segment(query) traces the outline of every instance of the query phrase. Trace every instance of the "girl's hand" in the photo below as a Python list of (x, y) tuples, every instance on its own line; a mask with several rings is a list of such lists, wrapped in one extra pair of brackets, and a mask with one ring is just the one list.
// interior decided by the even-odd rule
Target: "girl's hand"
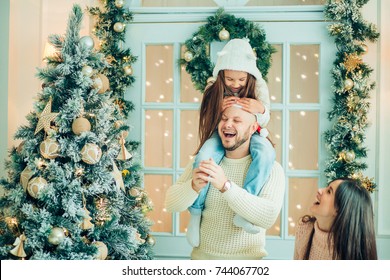
[(210, 182), (210, 184), (214, 187), (220, 191), (227, 180), (227, 179), (221, 167), (212, 160), (214, 159), (208, 159), (210, 160), (205, 160), (201, 162), (198, 169), (207, 175), (199, 175), (200, 178), (206, 181)]
[(237, 104), (237, 101), (241, 98), (233, 96), (228, 96), (230, 97), (225, 97), (223, 100), (222, 111), (223, 111), (227, 108), (235, 104)]
[(257, 113), (261, 113), (262, 115), (265, 111), (265, 108), (263, 104), (258, 100), (251, 98), (240, 98), (237, 102), (237, 104), (242, 106), (242, 109), (253, 114)]

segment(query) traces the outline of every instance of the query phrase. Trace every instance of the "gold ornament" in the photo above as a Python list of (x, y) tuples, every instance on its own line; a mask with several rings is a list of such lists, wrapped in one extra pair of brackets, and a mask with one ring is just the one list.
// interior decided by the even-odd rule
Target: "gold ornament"
[(156, 245), (155, 244), (155, 240), (153, 236), (149, 234), (147, 238), (147, 243), (152, 246)]
[(224, 27), (219, 33), (218, 35), (220, 40), (222, 41), (229, 40), (230, 38), (230, 34)]
[(120, 140), (121, 148), (119, 153), (116, 159), (121, 160), (127, 160), (132, 158), (132, 156), (127, 150), (125, 146), (125, 140), (123, 136), (123, 134), (120, 138)]
[(192, 52), (188, 51), (187, 50), (184, 54), (184, 57), (185, 61), (189, 62), (192, 61), (193, 57), (193, 56)]
[(34, 173), (27, 165), (24, 170), (21, 172), (20, 179), (21, 185), (22, 185), (25, 192), (26, 192), (29, 180), (33, 175)]
[(347, 91), (353, 88), (354, 84), (353, 80), (348, 78), (348, 80), (347, 78), (344, 82), (344, 89)]
[(27, 239), (24, 233), (17, 237), (14, 243), (12, 245), (16, 247), (11, 250), (10, 249), (10, 253), (15, 256), (23, 258), (27, 256), (24, 250), (24, 243), (26, 240)]
[(362, 52), (360, 53), (364, 55), (368, 53), (368, 46), (364, 44), (361, 44), (360, 47), (362, 51)]
[(145, 240), (141, 238), (141, 236), (137, 231), (135, 234), (135, 238), (138, 242), (140, 244), (144, 244), (145, 242)]
[(112, 175), (115, 181), (116, 185), (118, 188), (118, 190), (121, 189), (125, 192), (124, 182), (123, 179), (122, 174), (119, 170), (114, 161), (111, 163), (113, 164), (113, 168)]
[(338, 156), (339, 156), (338, 159), (338, 161), (344, 160), (345, 158), (345, 152), (340, 152)]
[(83, 220), (80, 225), (80, 228), (84, 230), (86, 230), (90, 229), (94, 227), (94, 224), (90, 222), (93, 219), (90, 217), (90, 213), (87, 209), (86, 206), (84, 206), (83, 211), (84, 211)]
[(36, 198), (38, 197), (38, 193), (47, 186), (48, 183), (47, 182), (44, 178), (40, 177), (35, 177), (29, 181), (27, 188), (28, 193), (34, 198)]
[(79, 117), (75, 119), (72, 124), (72, 130), (74, 134), (79, 135), (83, 132), (90, 131), (91, 129), (91, 125), (87, 118), (81, 117)]
[(130, 171), (126, 169), (124, 170), (122, 170), (122, 176), (125, 177), (130, 174)]
[(98, 163), (102, 155), (102, 152), (99, 146), (95, 144), (91, 143), (86, 143), (82, 149), (81, 151), (82, 159), (85, 163), (92, 165)]
[(93, 73), (93, 70), (91, 66), (86, 65), (84, 66), (83, 66), (82, 70), (82, 74), (87, 77), (91, 77)]
[(114, 31), (119, 33), (124, 31), (125, 29), (125, 24), (124, 24), (120, 22), (116, 22), (113, 27)]
[(52, 103), (52, 99), (50, 98), (43, 111), (41, 112), (36, 129), (34, 134), (37, 134), (40, 130), (44, 129), (47, 132), (50, 128), (50, 123), (56, 118), (59, 113), (52, 113), (51, 110)]
[(40, 144), (40, 152), (43, 157), (47, 159), (53, 159), (59, 156), (60, 145), (59, 144), (56, 140), (51, 138), (48, 138)]
[(92, 243), (92, 244), (97, 247), (97, 253), (96, 253), (94, 258), (97, 260), (105, 260), (107, 258), (108, 254), (108, 250), (107, 245), (100, 241), (96, 241)]
[(122, 8), (124, 4), (124, 1), (122, 0), (115, 0), (115, 6), (118, 8)]
[(84, 171), (84, 169), (82, 168), (77, 168), (75, 171), (75, 176), (77, 177), (81, 177), (83, 175)]
[(34, 161), (34, 162), (38, 169), (42, 170), (42, 169), (46, 167), (46, 165), (45, 161), (41, 158), (36, 158)]
[(355, 153), (353, 151), (349, 151), (347, 152), (346, 152), (344, 157), (345, 161), (349, 163), (353, 161), (355, 158)]
[(59, 227), (53, 227), (48, 237), (48, 242), (54, 245), (58, 245), (62, 243), (64, 241), (65, 237), (65, 233), (63, 228)]
[(348, 54), (346, 53), (345, 52), (344, 65), (347, 71), (347, 75), (350, 71), (351, 72), (356, 69), (360, 69), (360, 64), (362, 64), (362, 59), (358, 56), (356, 52)]
[(133, 74), (133, 70), (131, 66), (129, 65), (125, 65), (123, 68), (125, 75), (129, 76)]
[[(118, 106), (121, 111), (123, 111), (126, 107), (125, 101), (124, 103), (122, 100), (118, 99), (117, 98), (114, 102), (114, 104)], [(117, 128), (119, 128), (118, 126)]]
[(106, 60), (110, 65), (114, 62), (118, 62), (117, 61), (114, 57), (115, 56), (109, 55), (107, 57), (106, 55)]
[(94, 39), (93, 41), (92, 37), (88, 36), (82, 36), (84, 37), (80, 38), (80, 44), (87, 49), (90, 50), (94, 47)]
[(133, 188), (129, 190), (129, 194), (133, 197), (139, 197), (141, 193), (139, 189), (135, 188)]
[(104, 225), (105, 222), (111, 220), (112, 217), (111, 216), (108, 210), (108, 208), (109, 200), (105, 197), (100, 197), (96, 199), (95, 200), (95, 206), (98, 211), (95, 216), (96, 224), (100, 226)]
[(114, 126), (117, 130), (118, 129), (125, 123), (121, 120), (117, 120), (116, 122), (115, 120)]
[(16, 149), (17, 152), (20, 153), (22, 152), (25, 142), (26, 141), (22, 141), (18, 146)]
[(99, 73), (93, 79), (93, 88), (98, 89), (98, 93), (100, 94), (105, 93), (108, 89), (109, 91), (109, 81), (107, 77), (103, 74)]
[(127, 63), (131, 60), (131, 56), (125, 56), (121, 59), (126, 63)]

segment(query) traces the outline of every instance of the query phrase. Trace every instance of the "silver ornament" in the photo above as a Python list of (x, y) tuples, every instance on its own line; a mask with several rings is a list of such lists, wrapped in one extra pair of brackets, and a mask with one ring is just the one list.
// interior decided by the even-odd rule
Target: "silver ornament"
[(188, 51), (187, 50), (184, 54), (184, 57), (185, 61), (189, 62), (193, 59), (193, 55), (192, 52)]
[(94, 45), (94, 41), (93, 41), (92, 37), (88, 36), (82, 36), (84, 37), (80, 38), (80, 43), (83, 47), (88, 49), (89, 50), (93, 49)]
[(346, 162), (352, 162), (355, 158), (355, 153), (353, 151), (350, 151), (346, 152), (344, 157)]
[(132, 67), (129, 65), (125, 65), (123, 68), (124, 71), (126, 75), (132, 75), (133, 71)]
[(344, 82), (344, 89), (348, 91), (349, 90), (353, 88), (354, 84), (353, 80), (352, 80), (348, 78), (348, 80), (347, 78)]
[(87, 77), (91, 77), (93, 73), (93, 71), (92, 67), (91, 67), (87, 65), (86, 65), (84, 66), (83, 66), (82, 70), (82, 74)]
[(63, 242), (65, 238), (65, 234), (63, 228), (57, 227), (53, 227), (48, 237), (48, 242), (54, 245), (58, 245), (62, 243)]
[(230, 36), (230, 33), (224, 28), (219, 32), (218, 36), (219, 34), (219, 39), (223, 41), (228, 40), (229, 40)]
[(115, 0), (115, 6), (118, 8), (122, 8), (124, 4), (124, 1), (122, 0)]

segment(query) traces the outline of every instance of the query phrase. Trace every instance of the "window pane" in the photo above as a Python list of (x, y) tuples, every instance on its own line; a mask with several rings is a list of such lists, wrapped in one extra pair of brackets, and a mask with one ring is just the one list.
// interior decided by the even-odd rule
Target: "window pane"
[(282, 70), (283, 56), (282, 45), (273, 45), (273, 46), (276, 50), (276, 52), (272, 54), (272, 62), (271, 67), (267, 76), (268, 80), (267, 84), (268, 84), (269, 91), (271, 104), (274, 103), (282, 103), (282, 82), (283, 84), (282, 75)]
[(326, 0), (251, 0), (245, 5), (248, 6), (279, 6), (298, 5), (324, 5), (326, 2)]
[(145, 189), (147, 193), (153, 204), (153, 211), (148, 212), (147, 216), (154, 222), (153, 226), (151, 227), (151, 231), (156, 232), (172, 232), (172, 214), (167, 211), (164, 206), (165, 194), (168, 187), (172, 185), (172, 176), (168, 175), (145, 175), (144, 179), (144, 183)]
[(184, 168), (192, 158), (195, 151), (199, 143), (198, 138), (199, 111), (187, 110), (185, 111), (181, 111), (180, 122), (180, 168)]
[(294, 170), (298, 169), (309, 170), (318, 170), (318, 145), (319, 141), (318, 136), (318, 126), (319, 128), (318, 112), (314, 111), (305, 111), (303, 110), (299, 112), (290, 112), (290, 142), (288, 143), (289, 147), (289, 169)]
[(159, 167), (168, 168), (172, 167), (173, 126), (173, 112), (170, 110), (145, 110), (145, 158), (144, 163), (145, 167)]
[(289, 235), (295, 235), (296, 226), (300, 218), (305, 215), (310, 214), (309, 209), (311, 205), (315, 202), (315, 196), (318, 189), (318, 178), (289, 178), (289, 198), (288, 221), (288, 229)]
[(213, 7), (217, 6), (213, 0), (185, 0), (187, 1), (179, 0), (141, 0), (142, 4), (140, 4), (144, 7)]
[(184, 211), (180, 213), (180, 233), (186, 233), (187, 231), (187, 227), (190, 219), (190, 215), (189, 211)]
[(319, 103), (319, 45), (292, 45), (290, 48), (290, 103)]
[[(180, 69), (181, 69), (180, 98), (180, 102), (184, 103), (187, 102), (196, 103), (200, 103), (202, 99), (202, 93), (194, 88), (193, 83), (190, 76), (185, 69), (185, 66), (181, 66)], [(181, 48), (181, 57), (184, 57), (184, 54), (186, 50), (184, 44)]]
[(173, 45), (147, 45), (146, 48), (146, 91), (145, 102), (173, 102)]
[(279, 214), (277, 219), (273, 226), (266, 231), (266, 235), (269, 236), (280, 236), (281, 227), (280, 224), (281, 220), (280, 219), (280, 214)]
[(275, 145), (276, 155), (276, 162), (277, 160), (280, 164), (282, 160), (282, 130), (283, 132), (282, 121), (283, 115), (282, 111), (271, 111), (271, 116), (270, 121), (267, 127), (269, 131), (269, 136), (274, 144)]

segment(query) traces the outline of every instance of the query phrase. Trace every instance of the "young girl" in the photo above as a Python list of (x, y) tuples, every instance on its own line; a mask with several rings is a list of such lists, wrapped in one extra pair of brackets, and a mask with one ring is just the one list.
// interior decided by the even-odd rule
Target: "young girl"
[(315, 217), (304, 216), (297, 227), (295, 244), (294, 259), (305, 260), (377, 260), (376, 242), (374, 229), (373, 210), (370, 196), (368, 192), (357, 180), (346, 178), (333, 180), (325, 189), (319, 189), (316, 198), (316, 202), (311, 206), (310, 210)]
[[(259, 133), (255, 133), (251, 138), (250, 147), (252, 162), (249, 168), (243, 188), (252, 194), (258, 195), (269, 176), (275, 159), (275, 151), (272, 144), (267, 138), (268, 132), (265, 128), (270, 118), (270, 102), (268, 88), (256, 64), (256, 56), (247, 39), (233, 39), (226, 44), (222, 51), (218, 53), (218, 58), (213, 73), (214, 81), (207, 86), (203, 97), (200, 110), (199, 133), (200, 141), (193, 167), (197, 168), (202, 160), (213, 159), (218, 165), (224, 156), (225, 150), (216, 131), (220, 117), (224, 109), (230, 106), (238, 106), (256, 116), (259, 127)], [(198, 198), (189, 209), (191, 216), (187, 231), (187, 239), (193, 247), (199, 246), (199, 231), (202, 211), (204, 207), (209, 184), (199, 192)], [(254, 234), (259, 232), (259, 228), (250, 223), (240, 216), (236, 215), (233, 222), (236, 226), (241, 227), (246, 231)]]

